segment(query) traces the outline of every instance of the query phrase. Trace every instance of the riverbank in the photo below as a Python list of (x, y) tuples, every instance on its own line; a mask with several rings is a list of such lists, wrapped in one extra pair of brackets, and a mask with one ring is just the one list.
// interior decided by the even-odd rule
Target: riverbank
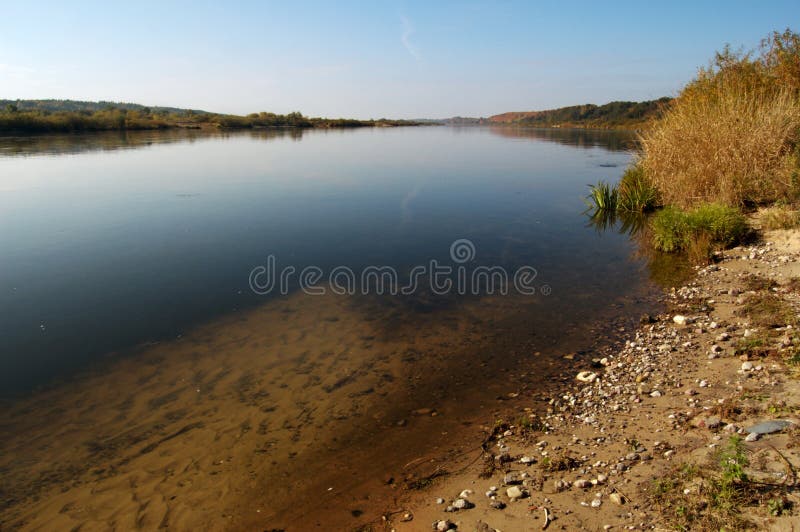
[[(483, 449), (471, 454), (471, 463), (439, 463), (423, 489), (409, 492), (408, 503), (385, 514), (387, 530), (439, 530), (607, 530), (756, 528), (787, 531), (800, 522), (796, 472), (800, 465), (800, 451), (797, 447), (800, 410), (796, 325), (800, 303), (800, 234), (797, 230), (767, 231), (760, 243), (719, 253), (715, 264), (699, 269), (693, 280), (664, 294), (665, 313), (643, 317), (641, 325), (624, 342), (580, 357), (565, 353), (564, 358), (573, 361), (571, 382), (556, 393), (543, 394), (534, 388), (524, 393), (521, 409), (506, 412), (502, 419), (485, 419)], [(781, 421), (770, 428), (759, 423)], [(756, 433), (781, 428), (773, 434)]]

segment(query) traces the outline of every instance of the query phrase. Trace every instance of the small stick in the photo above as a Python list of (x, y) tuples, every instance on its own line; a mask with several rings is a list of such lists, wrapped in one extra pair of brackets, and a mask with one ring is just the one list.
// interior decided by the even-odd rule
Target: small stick
[(545, 517), (544, 523), (542, 527), (542, 530), (546, 530), (550, 523), (550, 516), (547, 508), (543, 508), (544, 512), (544, 519)]

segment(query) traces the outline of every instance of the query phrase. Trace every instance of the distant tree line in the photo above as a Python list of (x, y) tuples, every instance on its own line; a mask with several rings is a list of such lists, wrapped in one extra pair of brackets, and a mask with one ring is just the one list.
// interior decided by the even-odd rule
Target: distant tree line
[(412, 121), (379, 119), (371, 120), (309, 118), (296, 111), (283, 115), (268, 112), (254, 113), (245, 116), (211, 113), (203, 111), (165, 107), (148, 107), (136, 104), (105, 102), (89, 102), (66, 100), (0, 100), (0, 132), (19, 132), (24, 133), (135, 130), (178, 128), (199, 129), (204, 128), (243, 129), (286, 127), (291, 128), (335, 128), (412, 125), (419, 125)]
[(611, 102), (600, 106), (592, 104), (579, 105), (541, 111), (519, 112), (506, 113), (490, 117), (489, 121), (496, 124), (509, 124), (539, 127), (575, 127), (608, 128), (635, 127), (659, 117), (670, 102), (672, 98), (664, 97), (659, 99), (640, 102), (622, 101)]

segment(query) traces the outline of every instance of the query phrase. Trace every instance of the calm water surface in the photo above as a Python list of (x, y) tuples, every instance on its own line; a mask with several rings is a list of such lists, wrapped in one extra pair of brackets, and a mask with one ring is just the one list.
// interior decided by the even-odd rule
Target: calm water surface
[[(610, 132), (427, 127), (344, 131), (278, 131), (225, 134), (175, 132), (0, 138), (0, 396), (7, 398), (0, 419), (0, 526), (58, 529), (151, 526), (232, 528), (346, 526), (379, 516), (391, 488), (383, 477), (405, 478), (424, 452), (450, 454), (457, 443), (474, 444), (473, 423), (492, 419), (498, 396), (530, 402), (563, 367), (565, 350), (587, 352), (620, 316), (631, 318), (649, 306), (654, 287), (628, 236), (593, 229), (582, 212), (588, 183), (617, 179), (630, 158), (631, 135)], [(433, 259), (453, 266), (449, 248), (456, 239), (469, 239), (476, 249), (469, 266), (534, 267), (536, 288), (549, 287), (548, 295), (434, 294), (423, 288), (410, 295), (308, 296), (292, 283), (289, 294), (260, 296), (249, 290), (249, 273), (273, 254), (280, 268), (393, 266), (401, 276)], [(419, 408), (436, 409), (437, 417), (413, 415)]]
[(248, 290), (248, 272), (274, 253), (280, 265), (360, 268), (369, 264), (392, 266), (402, 271), (432, 259), (447, 260), (451, 241), (468, 238), (476, 245), (475, 265), (534, 266), (540, 281), (553, 287), (553, 298), (582, 297), (582, 292), (616, 291), (643, 281), (641, 265), (627, 261), (632, 247), (626, 238), (592, 231), (581, 212), (587, 183), (616, 177), (629, 159), (625, 134), (597, 132), (428, 128), (185, 137), (175, 133), (0, 140), (0, 307), (4, 312), (0, 325), (0, 393), (21, 391), (79, 368), (105, 354), (145, 342), (176, 336), (202, 320), (264, 301)]

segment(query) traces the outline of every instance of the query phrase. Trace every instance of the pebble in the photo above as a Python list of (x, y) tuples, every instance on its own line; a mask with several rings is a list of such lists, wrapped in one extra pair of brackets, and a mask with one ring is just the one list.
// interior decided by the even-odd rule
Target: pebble
[(609, 497), (609, 499), (613, 502), (618, 505), (622, 505), (625, 503), (625, 499), (620, 493), (616, 492), (613, 492)]
[(454, 524), (448, 520), (442, 520), (433, 523), (433, 528), (438, 532), (445, 532), (451, 530), (455, 528)]
[(505, 491), (507, 495), (511, 501), (515, 501), (524, 497), (525, 492), (517, 486), (512, 486)]
[(452, 506), (457, 510), (468, 509), (474, 507), (474, 504), (470, 503), (467, 499), (461, 498), (459, 498), (454, 501)]
[(591, 503), (591, 507), (595, 508), (599, 508), (602, 504), (602, 503), (601, 499), (597, 498), (595, 499), (593, 499)]
[(741, 367), (742, 371), (750, 371), (754, 368), (754, 364), (749, 361), (747, 361), (742, 363)]
[(691, 323), (691, 319), (686, 317), (687, 316), (679, 315), (675, 315), (673, 318), (673, 322), (678, 325), (682, 325), (681, 326)]

